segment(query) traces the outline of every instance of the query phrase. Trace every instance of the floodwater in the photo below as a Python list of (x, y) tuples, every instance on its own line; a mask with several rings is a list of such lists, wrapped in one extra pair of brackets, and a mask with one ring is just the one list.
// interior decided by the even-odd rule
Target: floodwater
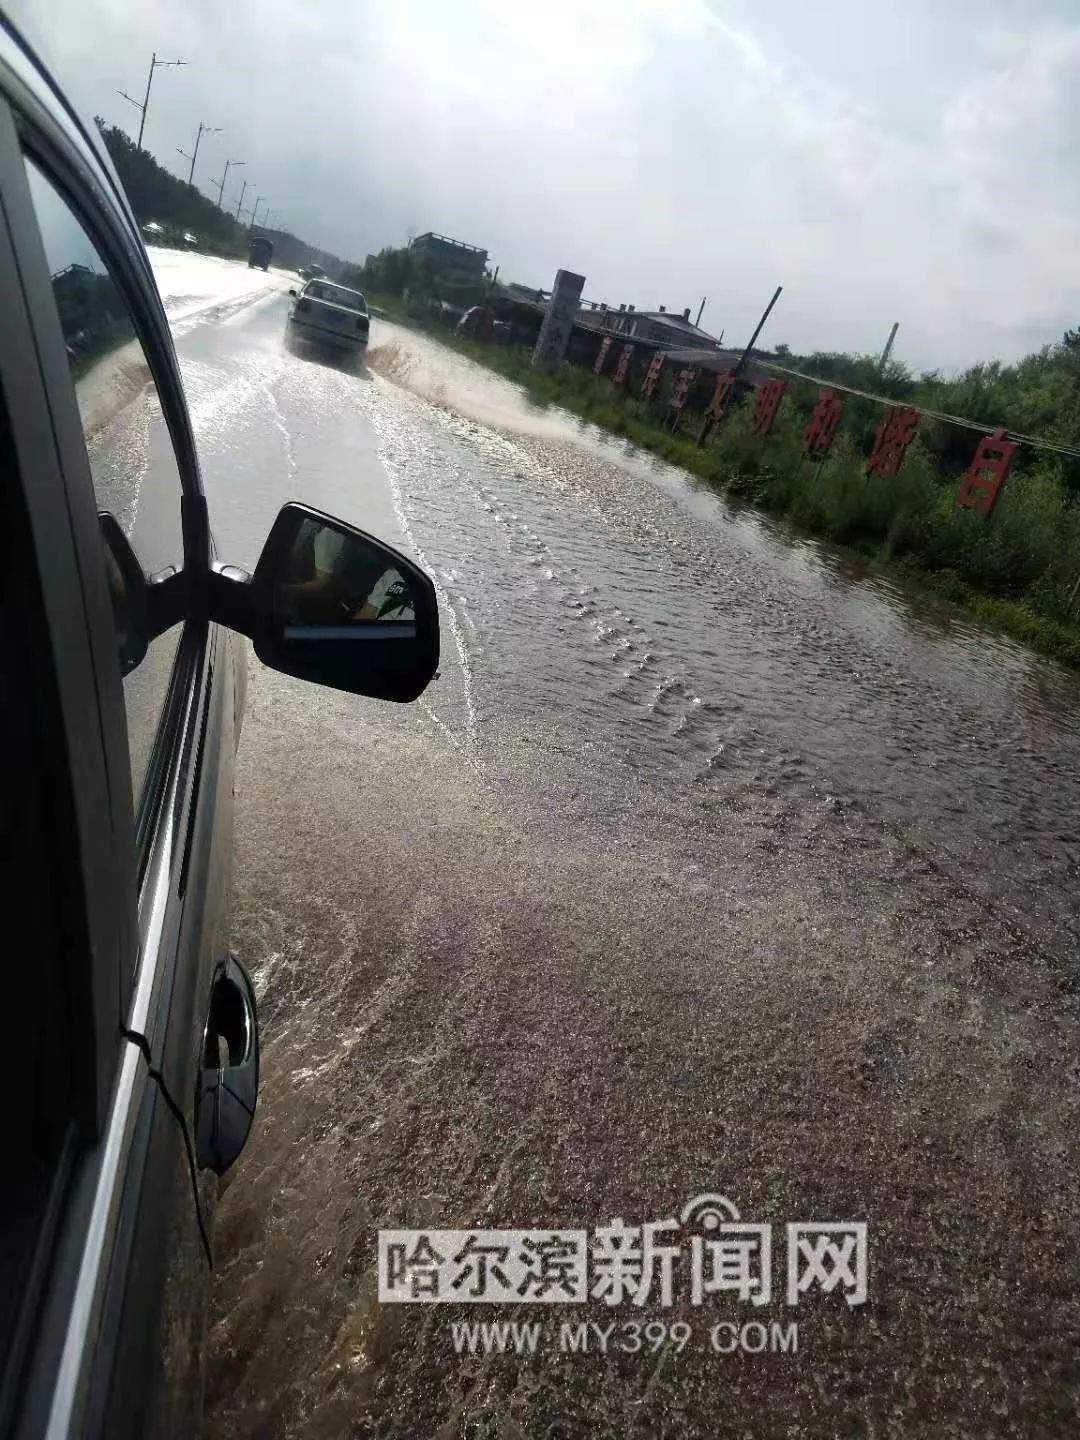
[[(219, 553), (249, 566), (282, 498), (302, 496), (411, 549), (434, 575), (443, 612), (442, 673), (416, 707), (390, 707), (310, 688), (252, 666), (238, 784), (235, 948), (257, 977), (265, 1043), (259, 1122), (218, 1204), (206, 1422), (211, 1436), (785, 1436), (1075, 1433), (1078, 1387), (1076, 892), (1077, 678), (696, 486), (684, 475), (557, 412), (536, 409), (513, 387), (429, 340), (378, 321), (360, 373), (285, 349), (283, 296), (273, 293), (181, 336)], [(724, 1288), (692, 1304), (683, 1252), (667, 1302), (657, 1285), (639, 1304), (394, 1306), (377, 1302), (376, 1233), (382, 1227), (569, 1228), (668, 1220), (703, 1191), (725, 1194), (747, 1220), (773, 1226), (773, 1293), (759, 1305)], [(849, 1306), (840, 1287), (788, 1304), (783, 1227), (802, 1220), (867, 1224), (867, 1301)], [(569, 1355), (557, 1342), (560, 1321), (689, 1323), (688, 1346)], [(452, 1321), (544, 1320), (536, 1354), (457, 1354)], [(717, 1354), (711, 1325), (798, 1321), (798, 1352)]]
[(496, 750), (501, 728), (547, 729), (553, 714), (572, 711), (577, 738), (606, 748), (619, 762), (670, 784), (751, 785), (783, 804), (804, 806), (829, 796), (933, 850), (936, 861), (990, 897), (1000, 897), (1067, 959), (1076, 939), (1075, 893), (1080, 855), (1076, 778), (1080, 767), (1080, 678), (865, 569), (826, 545), (793, 537), (748, 509), (735, 510), (688, 475), (561, 413), (537, 410), (517, 389), (429, 341), (411, 336), (382, 343), (372, 357), (373, 369), (440, 403), (439, 411), (378, 404), (373, 417), (415, 534), (446, 585), (446, 599), (473, 664), (481, 666), (473, 739)]

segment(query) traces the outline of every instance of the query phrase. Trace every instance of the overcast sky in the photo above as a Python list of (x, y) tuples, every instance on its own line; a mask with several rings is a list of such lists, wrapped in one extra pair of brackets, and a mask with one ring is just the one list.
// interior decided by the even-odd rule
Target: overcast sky
[(200, 119), (225, 131), (204, 139), (196, 179), (208, 191), (226, 155), (246, 160), (231, 197), (245, 174), (298, 235), (351, 259), (429, 228), (485, 247), (505, 278), (548, 287), (558, 266), (585, 273), (587, 298), (679, 309), (708, 297), (703, 325), (741, 342), (777, 283), (786, 288), (763, 339), (801, 349), (879, 350), (893, 320), (901, 321), (896, 354), (918, 368), (953, 368), (980, 358), (1016, 358), (1080, 322), (1080, 0), (667, 0), (33, 0), (6, 0), (84, 109), (136, 132), (139, 115), (115, 89), (141, 97), (151, 50), (191, 62), (186, 69), (157, 71), (144, 144), (179, 174)]

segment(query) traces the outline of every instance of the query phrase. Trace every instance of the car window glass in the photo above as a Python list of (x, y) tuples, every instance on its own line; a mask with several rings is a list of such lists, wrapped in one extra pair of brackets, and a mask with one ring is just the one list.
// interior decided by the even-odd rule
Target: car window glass
[[(99, 511), (108, 511), (118, 520), (146, 574), (184, 565), (181, 511), (182, 484), (159, 396), (125, 301), (96, 248), (69, 204), (34, 164), (27, 162), (30, 187), (48, 262)], [(179, 624), (152, 642), (142, 662), (123, 679), (134, 798), (138, 806), (168, 689), (181, 630)]]

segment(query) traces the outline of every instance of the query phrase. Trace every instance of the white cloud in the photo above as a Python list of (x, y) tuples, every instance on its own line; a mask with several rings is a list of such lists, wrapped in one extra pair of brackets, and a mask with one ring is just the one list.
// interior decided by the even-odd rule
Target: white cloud
[(588, 293), (615, 303), (694, 305), (707, 292), (711, 324), (746, 335), (775, 282), (786, 286), (769, 335), (798, 347), (874, 349), (899, 318), (899, 354), (919, 365), (952, 365), (993, 353), (1010, 358), (1080, 319), (1080, 285), (1073, 277), (1080, 225), (1080, 25), (1050, 21), (1049, 0), (1033, 0), (1022, 28), (1005, 0), (955, 8), (910, 0), (902, 15), (842, 0), (811, 8), (786, 0), (761, 10), (747, 1), (521, 0), (321, 0), (274, 0), (223, 7), (214, 0), (154, 0), (136, 9), (124, 0), (51, 0), (47, 43), (84, 106), (127, 124), (133, 116), (114, 89), (138, 92), (151, 48), (182, 50), (192, 68), (157, 80), (147, 142), (166, 163), (202, 119), (226, 129), (207, 149), (208, 180), (225, 154), (246, 158), (246, 174), (303, 234), (348, 256), (402, 240), (409, 227), (438, 229), (487, 246), (504, 274), (542, 284), (560, 264), (585, 270)]

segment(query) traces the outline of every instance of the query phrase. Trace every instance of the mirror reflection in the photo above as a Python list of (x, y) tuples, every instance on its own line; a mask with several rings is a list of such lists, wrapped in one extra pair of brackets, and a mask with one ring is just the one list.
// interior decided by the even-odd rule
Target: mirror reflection
[(291, 546), (277, 572), (274, 607), (286, 640), (344, 639), (413, 639), (416, 635), (414, 603), (408, 579), (382, 552), (369, 544), (363, 537), (341, 531), (313, 517), (305, 517), (298, 527)]

